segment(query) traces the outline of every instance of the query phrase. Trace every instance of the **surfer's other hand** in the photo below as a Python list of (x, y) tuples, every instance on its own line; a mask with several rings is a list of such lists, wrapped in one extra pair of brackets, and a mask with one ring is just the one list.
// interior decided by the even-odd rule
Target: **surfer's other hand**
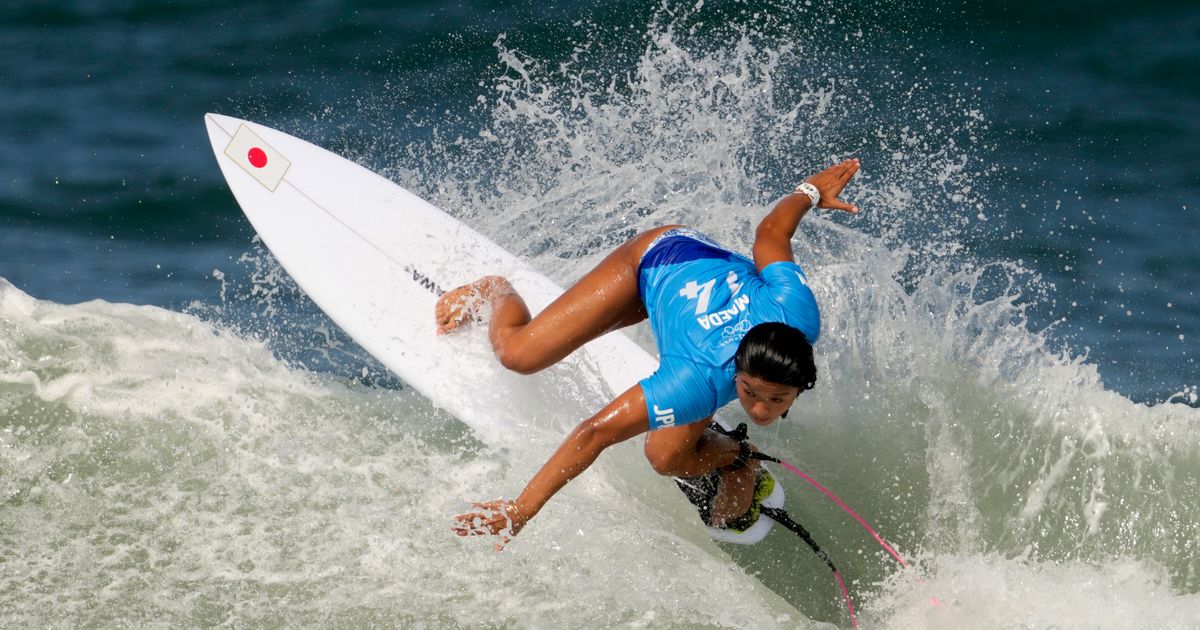
[(854, 213), (860, 212), (858, 206), (842, 201), (839, 197), (849, 181), (858, 171), (861, 165), (857, 158), (852, 158), (830, 167), (804, 180), (816, 187), (820, 193), (820, 200), (817, 205), (821, 208), (836, 209)]
[(467, 512), (456, 516), (452, 531), (460, 536), (489, 535), (497, 535), (502, 536), (502, 543), (496, 546), (498, 550), (522, 529), (527, 521), (513, 501), (498, 500), (479, 503), (472, 503), (472, 507), (482, 511)]

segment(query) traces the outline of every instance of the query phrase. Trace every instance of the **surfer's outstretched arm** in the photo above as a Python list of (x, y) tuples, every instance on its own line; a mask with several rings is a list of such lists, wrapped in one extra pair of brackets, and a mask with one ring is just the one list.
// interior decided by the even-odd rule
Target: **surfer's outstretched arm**
[(548, 500), (571, 480), (589, 467), (606, 448), (647, 431), (649, 423), (644, 396), (640, 385), (635, 385), (610, 403), (595, 415), (579, 424), (533, 478), (515, 501), (497, 501), (473, 504), (482, 512), (472, 512), (458, 515), (453, 530), (459, 535), (516, 534), (526, 522), (538, 513)]
[[(643, 390), (640, 384), (632, 387), (592, 417), (579, 424), (527, 485), (515, 501), (500, 500), (473, 504), (479, 511), (457, 515), (453, 530), (459, 535), (515, 535), (563, 486), (593, 464), (603, 450), (647, 431), (649, 422)], [(732, 463), (740, 452), (737, 442), (724, 436), (706, 433), (707, 420), (682, 426), (658, 429), (647, 439), (646, 454), (653, 468), (662, 475), (698, 476)], [(738, 515), (748, 508), (749, 495), (730, 498), (731, 505), (741, 505)], [(746, 490), (753, 491), (752, 475)]]
[(815, 206), (808, 195), (798, 190), (780, 200), (758, 226), (753, 247), (755, 265), (760, 271), (773, 262), (794, 262), (791, 240), (802, 218), (814, 207), (837, 209), (857, 214), (858, 207), (840, 200), (839, 196), (849, 181), (859, 170), (859, 160), (850, 159), (828, 168), (808, 178), (805, 183), (813, 185), (819, 193), (819, 200)]

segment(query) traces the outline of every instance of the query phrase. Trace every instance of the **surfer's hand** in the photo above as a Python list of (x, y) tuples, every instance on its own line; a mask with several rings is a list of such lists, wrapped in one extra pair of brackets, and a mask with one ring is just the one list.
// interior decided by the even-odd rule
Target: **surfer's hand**
[(820, 200), (816, 207), (841, 210), (853, 213), (858, 213), (860, 209), (856, 205), (844, 202), (839, 197), (849, 181), (859, 170), (860, 164), (858, 158), (853, 158), (832, 166), (804, 180), (814, 186), (820, 191)]
[(455, 516), (455, 525), (451, 528), (458, 536), (489, 535), (498, 535), (502, 537), (502, 541), (497, 547), (497, 551), (522, 529), (527, 522), (527, 518), (522, 514), (513, 501), (496, 500), (480, 503), (472, 503), (472, 507), (482, 511), (465, 513)]

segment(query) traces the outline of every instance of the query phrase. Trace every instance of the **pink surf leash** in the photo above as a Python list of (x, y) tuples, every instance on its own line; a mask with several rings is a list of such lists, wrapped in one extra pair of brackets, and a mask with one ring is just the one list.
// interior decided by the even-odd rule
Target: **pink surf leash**
[[(761, 453), (753, 453), (749, 457), (777, 463), (803, 479), (829, 498), (857, 521), (903, 568), (908, 569), (909, 565), (890, 544), (877, 533), (863, 518), (832, 492), (808, 475), (791, 465), (777, 458)], [(844, 580), (824, 550), (819, 547), (804, 528), (790, 518), (786, 511), (776, 508), (763, 508), (761, 512), (800, 536), (816, 554), (832, 571), (842, 593), (853, 627), (858, 628), (854, 607)]]
[(790, 518), (786, 511), (780, 508), (762, 507), (761, 514), (770, 518), (798, 535), (831, 570), (839, 587), (848, 610), (851, 622), (854, 627), (858, 628), (854, 606), (842, 576), (825, 551), (815, 543), (805, 528)]
[[(905, 570), (910, 566), (891, 545), (855, 511), (828, 489), (808, 475), (795, 467), (775, 457), (759, 452), (746, 452), (745, 443), (747, 436), (746, 424), (742, 423), (735, 430), (730, 430), (715, 422), (710, 426), (715, 430), (738, 441), (743, 447), (743, 457), (750, 458), (777, 463), (803, 479), (829, 498), (857, 521)], [(859, 628), (854, 607), (847, 587), (841, 575), (824, 550), (819, 547), (805, 528), (795, 521), (781, 508), (762, 507), (760, 512), (799, 536), (831, 570), (839, 587), (849, 613), (849, 617), (853, 627)], [(939, 602), (934, 598), (930, 601), (936, 606)]]
[(768, 460), (779, 464), (802, 478), (828, 497), (850, 515), (905, 569), (909, 568), (908, 564), (888, 542), (884, 539), (857, 513), (829, 490), (808, 475), (791, 465), (775, 457)]

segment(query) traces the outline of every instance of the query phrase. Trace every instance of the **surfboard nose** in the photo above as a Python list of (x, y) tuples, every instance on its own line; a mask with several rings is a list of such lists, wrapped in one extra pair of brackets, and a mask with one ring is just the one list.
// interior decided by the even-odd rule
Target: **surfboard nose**
[(243, 120), (225, 115), (209, 112), (204, 115), (206, 127), (212, 137), (215, 131), (223, 134), (227, 137), (231, 137), (235, 130), (245, 123)]

